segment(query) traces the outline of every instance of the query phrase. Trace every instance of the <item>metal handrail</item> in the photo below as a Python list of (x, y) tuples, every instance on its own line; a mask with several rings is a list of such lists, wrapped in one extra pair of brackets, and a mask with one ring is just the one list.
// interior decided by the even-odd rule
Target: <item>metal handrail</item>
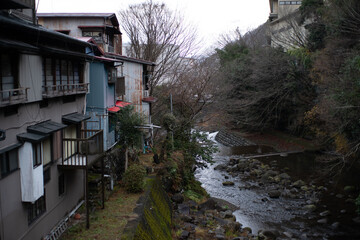
[[(12, 101), (27, 101), (28, 89), (31, 89), (27, 87), (22, 87), (24, 88), (20, 88), (5, 90), (1, 90), (0, 93), (0, 104), (3, 103), (12, 103)], [(5, 96), (7, 97), (4, 97)]]
[(88, 166), (88, 155), (93, 155), (89, 151), (89, 142), (94, 139), (98, 138), (97, 140), (99, 149), (98, 150), (99, 153), (103, 152), (103, 138), (102, 133), (103, 135), (103, 130), (81, 130), (81, 133), (90, 133), (90, 136), (83, 135), (83, 138), (63, 138), (62, 143), (63, 141), (63, 153), (62, 164), (69, 166)]
[(79, 93), (83, 93), (88, 91), (88, 87), (89, 83), (77, 83), (75, 84), (69, 84), (55, 85), (43, 86), (43, 93), (47, 94), (56, 92), (63, 93), (74, 93), (72, 92)]

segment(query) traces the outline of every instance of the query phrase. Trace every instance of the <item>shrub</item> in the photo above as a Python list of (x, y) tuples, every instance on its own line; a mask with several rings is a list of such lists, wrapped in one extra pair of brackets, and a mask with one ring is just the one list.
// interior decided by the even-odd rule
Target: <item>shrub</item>
[(137, 193), (143, 191), (144, 185), (144, 179), (146, 175), (146, 171), (144, 167), (140, 165), (131, 165), (126, 171), (124, 175), (123, 180), (125, 187), (126, 191), (130, 193)]
[(360, 193), (359, 196), (357, 198), (355, 203), (357, 207), (357, 212), (360, 216)]

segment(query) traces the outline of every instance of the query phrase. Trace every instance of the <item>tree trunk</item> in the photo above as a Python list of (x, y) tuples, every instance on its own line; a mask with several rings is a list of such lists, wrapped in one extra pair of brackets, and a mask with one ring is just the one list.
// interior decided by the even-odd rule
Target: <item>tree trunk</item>
[(126, 147), (125, 150), (125, 172), (127, 170), (128, 166), (128, 147)]

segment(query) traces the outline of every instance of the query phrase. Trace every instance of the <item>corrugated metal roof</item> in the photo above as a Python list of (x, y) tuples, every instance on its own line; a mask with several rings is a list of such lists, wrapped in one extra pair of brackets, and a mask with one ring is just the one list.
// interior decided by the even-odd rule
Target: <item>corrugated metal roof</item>
[(157, 98), (150, 96), (151, 97), (143, 98), (142, 101), (147, 102), (153, 103), (157, 101)]
[(86, 43), (77, 39), (61, 33), (51, 30), (47, 29), (43, 27), (26, 22), (12, 16), (6, 15), (2, 12), (0, 12), (0, 24), (1, 28), (0, 29), (5, 32), (9, 30), (16, 30), (20, 29), (23, 34), (35, 34), (41, 38), (46, 37), (54, 39), (58, 39), (67, 42), (71, 42), (83, 45), (87, 45), (90, 43)]
[(108, 53), (104, 54), (108, 57), (111, 57), (126, 61), (139, 63), (142, 64), (151, 65), (155, 66), (156, 64), (153, 62), (141, 59), (134, 58), (121, 55), (113, 53)]
[(121, 109), (119, 107), (115, 106), (107, 109), (109, 112), (113, 112), (114, 113), (119, 111)]
[(94, 58), (102, 61), (109, 62), (123, 62), (123, 61), (113, 58), (109, 58), (97, 56), (94, 56)]
[(62, 129), (66, 127), (68, 125), (64, 125), (64, 124), (51, 121), (47, 121), (45, 122), (44, 122), (27, 127), (28, 132), (39, 134), (50, 134), (57, 131)]
[(17, 137), (20, 141), (27, 141), (32, 142), (34, 143), (39, 142), (47, 138), (48, 137), (50, 136), (48, 135), (43, 135), (32, 133), (21, 133), (23, 134), (18, 134)]
[(6, 147), (0, 150), (0, 154), (10, 151), (23, 145), (22, 143), (16, 143), (16, 144)]
[(45, 18), (64, 17), (68, 18), (71, 17), (75, 17), (79, 18), (83, 17), (92, 18), (99, 18), (97, 17), (105, 18), (109, 18), (114, 26), (119, 26), (119, 22), (118, 21), (115, 13), (37, 13), (37, 15), (40, 19), (41, 17)]
[(132, 105), (131, 104), (130, 102), (118, 101), (116, 101), (116, 104), (114, 104), (118, 107), (124, 107), (128, 105)]
[(114, 13), (37, 13), (37, 16), (40, 17), (110, 17), (116, 14)]
[(115, 106), (107, 109), (108, 111), (113, 112), (118, 112), (120, 109), (129, 105), (131, 105), (131, 103), (129, 102), (120, 101), (116, 101), (116, 102)]
[(92, 118), (89, 116), (78, 113), (72, 113), (70, 114), (69, 114), (62, 116), (62, 121), (65, 123), (75, 124), (79, 123), (83, 121)]

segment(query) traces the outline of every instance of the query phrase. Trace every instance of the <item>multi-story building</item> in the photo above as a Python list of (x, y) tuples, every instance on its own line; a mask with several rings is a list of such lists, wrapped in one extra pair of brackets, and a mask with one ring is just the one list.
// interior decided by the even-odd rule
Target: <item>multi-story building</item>
[(305, 46), (306, 40), (306, 30), (303, 25), (299, 24), (299, 19), (300, 15), (299, 8), (301, 5), (302, 1), (297, 1), (269, 0), (270, 5), (269, 26), (269, 34), (271, 38), (271, 46), (276, 47), (280, 46), (287, 50), (288, 49), (300, 47)]
[[(121, 107), (132, 104), (137, 112), (144, 114), (146, 123), (142, 128), (150, 130), (145, 132), (144, 140), (151, 137), (153, 126), (151, 122), (151, 103), (156, 100), (149, 95), (149, 89), (148, 82), (153, 70), (155, 64), (151, 62), (139, 59), (132, 58), (121, 55), (121, 34), (118, 21), (114, 13), (84, 13), (80, 14), (50, 13), (38, 13), (39, 23), (45, 27), (89, 42), (94, 40), (102, 52), (102, 58), (110, 61), (107, 67), (97, 63), (90, 63), (90, 93), (87, 97), (87, 112), (92, 116), (92, 120), (99, 120), (101, 127), (104, 131), (104, 137), (105, 149), (110, 149), (116, 142), (116, 136), (113, 118), (115, 113), (119, 111)], [(99, 34), (88, 35), (89, 30), (95, 31), (95, 26), (98, 26), (97, 30)], [(111, 60), (118, 61), (115, 65), (111, 65)], [(112, 42), (116, 43), (113, 49)], [(96, 93), (91, 89), (97, 89)], [(113, 30), (109, 36), (110, 29)], [(96, 36), (102, 36), (98, 39)], [(105, 40), (113, 38), (113, 40)], [(103, 25), (100, 24), (103, 20)]]
[(116, 15), (113, 13), (38, 13), (37, 15), (39, 24), (44, 26), (49, 29), (51, 29), (76, 38), (85, 37), (89, 37), (93, 38), (99, 47), (105, 52), (121, 54), (122, 46), (122, 39), (118, 21)]
[(0, 230), (0, 239), (49, 239), (61, 232), (68, 216), (81, 202), (88, 199), (87, 177), (88, 167), (103, 155), (103, 130), (87, 130), (86, 125), (86, 95), (89, 90), (90, 61), (109, 63), (107, 59), (99, 59), (86, 53), (94, 49), (94, 45), (38, 26), (34, 24), (34, 0), (7, 0), (0, 2), (0, 89)]

